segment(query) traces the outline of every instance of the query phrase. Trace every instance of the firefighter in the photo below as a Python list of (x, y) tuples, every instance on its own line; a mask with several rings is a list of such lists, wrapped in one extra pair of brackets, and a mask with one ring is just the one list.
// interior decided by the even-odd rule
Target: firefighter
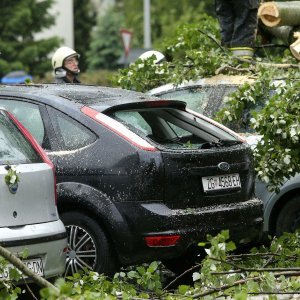
[(256, 36), (257, 26), (257, 13), (260, 0), (215, 0), (215, 5), (216, 13), (221, 29), (221, 41), (222, 45), (229, 48), (234, 55), (251, 60), (254, 52), (253, 48)]
[(64, 46), (57, 49), (52, 58), (52, 64), (54, 72), (55, 80), (56, 83), (80, 83), (79, 79), (77, 78), (80, 71), (78, 66), (79, 62), (79, 58), (80, 56), (77, 52), (72, 49)]

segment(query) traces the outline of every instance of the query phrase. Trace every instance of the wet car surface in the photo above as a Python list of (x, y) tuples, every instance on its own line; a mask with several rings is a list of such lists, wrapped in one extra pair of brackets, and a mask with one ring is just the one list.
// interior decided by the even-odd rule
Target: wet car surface
[(59, 212), (68, 232), (69, 250), (67, 260), (67, 273), (74, 273), (85, 267), (111, 275), (118, 267), (156, 260), (169, 260), (186, 254), (209, 234), (215, 234), (229, 228), (231, 237), (239, 246), (259, 240), (262, 229), (262, 203), (254, 195), (254, 172), (251, 148), (233, 132), (210, 119), (187, 110), (184, 102), (153, 99), (145, 94), (118, 89), (83, 85), (49, 85), (30, 86), (4, 86), (0, 88), (0, 106), (4, 106), (19, 118), (47, 152), (56, 167)]

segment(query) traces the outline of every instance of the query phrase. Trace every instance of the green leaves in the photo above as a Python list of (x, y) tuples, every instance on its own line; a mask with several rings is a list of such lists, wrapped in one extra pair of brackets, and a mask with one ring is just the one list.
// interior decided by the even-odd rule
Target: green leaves
[(145, 60), (138, 59), (135, 63), (130, 65), (127, 69), (120, 70), (120, 75), (114, 80), (117, 80), (116, 85), (122, 86), (122, 88), (144, 92), (151, 89), (155, 87), (166, 83), (169, 76), (169, 72), (168, 64), (154, 64), (155, 56), (153, 56)]
[(19, 177), (17, 173), (13, 168), (9, 166), (7, 173), (4, 178), (5, 179), (5, 183), (9, 186), (19, 182), (20, 181)]
[[(248, 131), (250, 127), (254, 133), (261, 136), (260, 141), (255, 148), (254, 152), (256, 165), (256, 171), (259, 179), (267, 183), (270, 191), (278, 191), (281, 184), (288, 178), (294, 175), (300, 171), (300, 153), (299, 144), (300, 124), (299, 109), (300, 105), (299, 92), (300, 85), (299, 78), (299, 74), (295, 72), (291, 72), (281, 80), (273, 80), (280, 75), (279, 71), (268, 72), (264, 69), (261, 69), (255, 82), (251, 84), (247, 83), (242, 86), (235, 92), (229, 96), (226, 102), (226, 107), (217, 113), (217, 120), (239, 132)], [(247, 119), (243, 118), (246, 114)]]

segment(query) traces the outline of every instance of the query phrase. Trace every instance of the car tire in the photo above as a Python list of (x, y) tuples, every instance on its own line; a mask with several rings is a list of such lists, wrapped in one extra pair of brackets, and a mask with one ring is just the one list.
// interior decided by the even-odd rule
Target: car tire
[(105, 233), (96, 221), (86, 215), (76, 211), (64, 212), (60, 217), (66, 228), (68, 235), (68, 249), (65, 275), (71, 275), (79, 272), (86, 268), (108, 276), (114, 275), (118, 268), (117, 260), (114, 254), (114, 252)]
[(293, 198), (284, 205), (279, 214), (276, 223), (275, 234), (278, 236), (282, 235), (285, 232), (294, 232), (295, 230), (300, 228), (300, 196), (294, 196)]

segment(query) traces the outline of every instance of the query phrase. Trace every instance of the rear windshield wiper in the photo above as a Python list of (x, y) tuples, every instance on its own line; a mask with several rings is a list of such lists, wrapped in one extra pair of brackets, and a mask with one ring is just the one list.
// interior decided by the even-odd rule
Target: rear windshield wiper
[(221, 139), (216, 142), (221, 146), (231, 146), (236, 145), (244, 143), (243, 142), (239, 140), (228, 140), (224, 139), (224, 140)]
[(213, 148), (228, 147), (235, 145), (241, 144), (242, 142), (243, 141), (235, 140), (223, 140), (221, 139), (217, 141), (207, 142), (200, 145), (199, 149), (209, 149)]
[(170, 138), (172, 139), (164, 138), (153, 138), (154, 141), (158, 143), (168, 143), (177, 144), (182, 146), (184, 145), (181, 141), (180, 143), (180, 138), (178, 137), (174, 138)]

